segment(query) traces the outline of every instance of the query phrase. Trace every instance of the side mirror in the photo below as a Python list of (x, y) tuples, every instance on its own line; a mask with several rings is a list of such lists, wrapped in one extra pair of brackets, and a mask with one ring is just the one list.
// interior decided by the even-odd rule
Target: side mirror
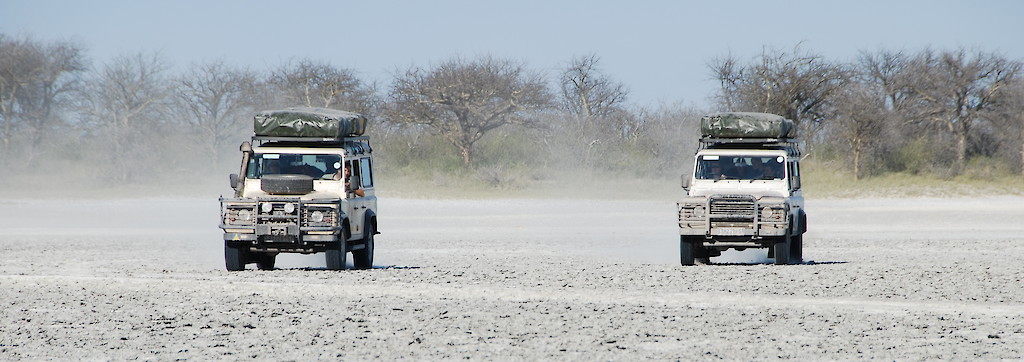
[(690, 184), (690, 179), (687, 174), (683, 174), (682, 176), (681, 174), (681, 188), (688, 191)]
[(229, 176), (230, 187), (233, 189), (238, 190), (239, 183), (239, 179), (238, 174), (231, 173)]

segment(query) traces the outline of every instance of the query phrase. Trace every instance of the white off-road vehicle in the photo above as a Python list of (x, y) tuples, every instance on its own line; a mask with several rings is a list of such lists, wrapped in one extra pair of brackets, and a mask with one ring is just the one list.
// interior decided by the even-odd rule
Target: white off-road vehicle
[(780, 116), (762, 113), (726, 112), (703, 117), (701, 121), (701, 137), (692, 172), (683, 176), (683, 185), (686, 195), (677, 203), (681, 264), (709, 263), (711, 257), (719, 256), (727, 249), (768, 248), (768, 255), (777, 264), (802, 263), (802, 236), (807, 229), (803, 198), (801, 190), (799, 162), (801, 155), (795, 135), (793, 122)]
[(363, 135), (367, 119), (360, 114), (329, 109), (304, 107), (262, 112), (255, 116), (252, 143), (244, 142), (240, 148), (243, 154), (240, 173), (230, 175), (231, 187), (235, 190), (234, 197), (220, 197), (226, 269), (230, 271), (244, 270), (247, 263), (255, 263), (259, 269), (273, 269), (278, 253), (325, 253), (327, 269), (339, 270), (346, 269), (348, 252), (352, 252), (355, 269), (372, 268), (374, 251), (374, 237), (377, 233), (377, 201), (374, 191), (372, 152), (368, 137)]

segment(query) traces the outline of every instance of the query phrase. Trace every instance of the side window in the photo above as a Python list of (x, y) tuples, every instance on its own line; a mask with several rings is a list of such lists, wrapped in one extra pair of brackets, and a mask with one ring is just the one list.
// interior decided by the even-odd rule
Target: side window
[(372, 173), (371, 164), (371, 160), (368, 158), (362, 160), (361, 165), (361, 173), (360, 171), (362, 185), (361, 183), (362, 188), (369, 188), (373, 186)]
[(801, 188), (800, 180), (799, 167), (798, 162), (787, 162), (787, 166), (789, 185), (790, 189), (795, 190)]
[(346, 182), (350, 189), (354, 189), (359, 188), (359, 185), (361, 185), (361, 169), (359, 160), (351, 160), (347, 166), (350, 173), (349, 179)]

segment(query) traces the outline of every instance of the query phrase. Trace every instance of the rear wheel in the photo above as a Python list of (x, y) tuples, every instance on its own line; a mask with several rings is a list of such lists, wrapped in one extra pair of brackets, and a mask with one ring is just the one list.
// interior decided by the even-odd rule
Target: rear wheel
[(354, 267), (357, 269), (370, 269), (372, 268), (374, 253), (374, 240), (375, 230), (372, 223), (365, 228), (365, 235), (363, 240), (364, 244), (364, 248), (359, 250), (353, 251), (353, 257)]
[(224, 253), (226, 270), (231, 271), (240, 271), (245, 269), (245, 263), (246, 265), (248, 251), (243, 247), (239, 247), (225, 244)]
[(345, 234), (343, 233), (339, 236), (340, 240), (333, 244), (326, 252), (326, 266), (328, 270), (343, 270), (346, 268), (347, 260), (347, 241), (345, 240)]

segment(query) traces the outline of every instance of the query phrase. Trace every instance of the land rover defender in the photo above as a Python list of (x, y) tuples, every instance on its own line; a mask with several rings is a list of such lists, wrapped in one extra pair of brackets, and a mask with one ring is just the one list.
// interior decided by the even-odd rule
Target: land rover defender
[(807, 229), (807, 220), (801, 188), (799, 163), (801, 155), (793, 122), (778, 115), (746, 112), (726, 112), (706, 116), (701, 119), (701, 136), (692, 171), (682, 176), (685, 195), (677, 204), (680, 245), (680, 261), (682, 265), (705, 264), (728, 249), (768, 248), (768, 258), (774, 258), (774, 264), (796, 264), (802, 262), (802, 236)]
[(330, 109), (302, 107), (260, 112), (255, 116), (253, 140), (241, 144), (242, 160), (239, 173), (230, 175), (230, 183), (235, 195), (220, 199), (226, 270), (239, 272), (252, 262), (261, 270), (274, 269), (278, 253), (325, 253), (327, 270), (344, 270), (347, 266), (347, 254), (352, 252), (354, 268), (367, 269), (373, 266), (374, 238), (377, 233), (377, 199), (375, 195), (372, 153), (368, 136), (364, 136), (367, 119), (360, 114)]

